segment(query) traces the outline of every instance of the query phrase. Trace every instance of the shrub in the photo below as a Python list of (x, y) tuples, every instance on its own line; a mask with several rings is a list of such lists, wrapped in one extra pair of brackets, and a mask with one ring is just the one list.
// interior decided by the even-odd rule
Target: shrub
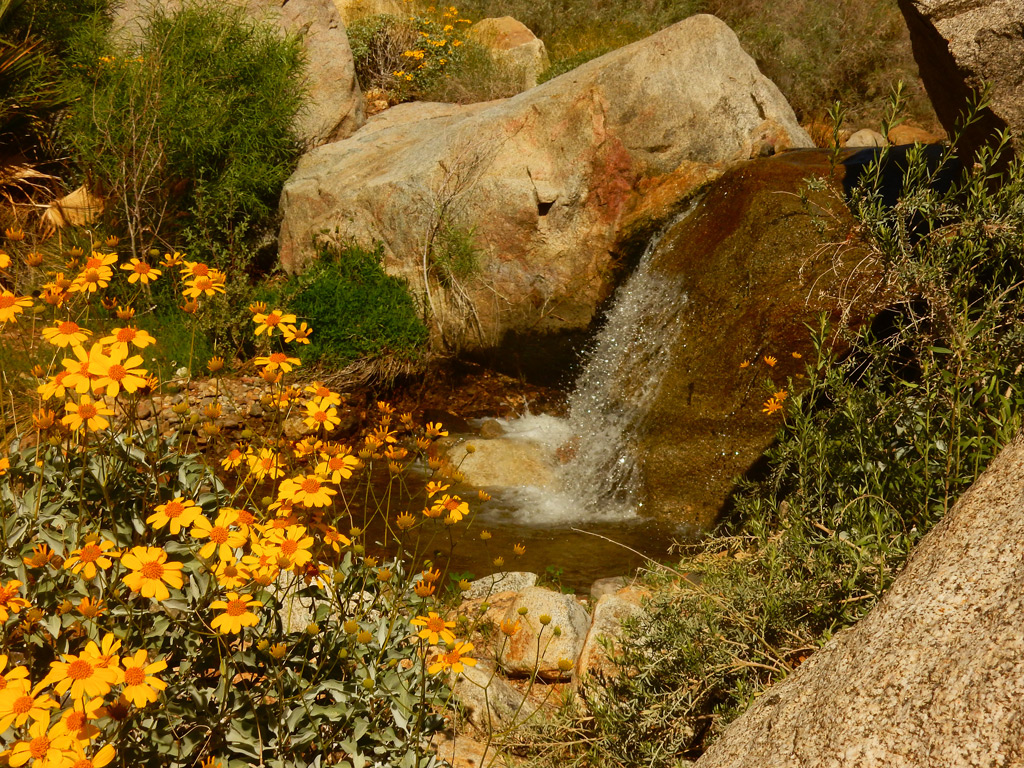
[(291, 279), (278, 290), (276, 300), (286, 304), (319, 330), (302, 352), (303, 360), (318, 361), (341, 367), (359, 358), (393, 356), (406, 359), (417, 358), (427, 340), (428, 333), (404, 281), (386, 274), (382, 267), (383, 249), (379, 245), (372, 252), (355, 246), (344, 248), (322, 245), (319, 260), (300, 276)]
[(296, 162), (300, 148), (291, 128), (302, 101), (300, 48), (297, 39), (281, 39), (270, 26), (249, 21), (244, 10), (210, 2), (192, 3), (169, 15), (156, 3), (150, 12), (141, 42), (134, 46), (118, 46), (105, 37), (103, 28), (86, 27), (76, 39), (70, 55), (68, 94), (73, 104), (63, 125), (64, 136), (91, 184), (107, 194), (112, 225), (122, 228), (135, 257), (149, 248), (179, 237), (183, 223), (188, 223), (186, 244), (194, 256), (210, 260), (221, 268), (264, 234), (272, 222), (279, 190)]

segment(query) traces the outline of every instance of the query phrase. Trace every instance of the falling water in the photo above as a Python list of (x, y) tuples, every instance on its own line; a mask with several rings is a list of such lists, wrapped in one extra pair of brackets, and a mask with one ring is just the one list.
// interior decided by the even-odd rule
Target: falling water
[[(670, 225), (650, 242), (636, 270), (616, 292), (604, 326), (599, 333), (569, 399), (569, 430), (574, 436), (575, 454), (563, 469), (563, 487), (589, 515), (622, 517), (633, 514), (642, 506), (639, 492), (642, 479), (638, 443), (646, 424), (650, 408), (657, 395), (668, 368), (681, 310), (688, 300), (677, 282), (652, 269), (652, 254)], [(689, 215), (692, 206), (671, 224)]]

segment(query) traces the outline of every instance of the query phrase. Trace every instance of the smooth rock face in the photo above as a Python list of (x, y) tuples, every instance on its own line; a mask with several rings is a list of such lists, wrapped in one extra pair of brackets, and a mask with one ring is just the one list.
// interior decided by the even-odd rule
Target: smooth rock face
[[(770, 378), (778, 390), (786, 387), (789, 376), (798, 382), (814, 352), (806, 322), (815, 327), (822, 311), (838, 322), (845, 303), (854, 303), (851, 322), (864, 315), (855, 301), (877, 301), (873, 288), (877, 266), (850, 235), (856, 224), (838, 193), (809, 193), (809, 206), (800, 201), (809, 176), (830, 176), (829, 150), (815, 150), (754, 161), (733, 169), (711, 185), (693, 213), (668, 231), (653, 254), (649, 270), (680, 299), (666, 351), (666, 371), (660, 383), (644, 380), (639, 386), (660, 388), (652, 401), (639, 439), (643, 502), (649, 512), (706, 529), (713, 524), (735, 486), (735, 478), (747, 472), (774, 438), (780, 420), (761, 411), (769, 396), (764, 383)], [(846, 150), (834, 172), (837, 179), (849, 178), (875, 154), (872, 150)], [(628, 408), (637, 395), (629, 390), (608, 394), (616, 408)], [(845, 243), (844, 247), (823, 249), (821, 243)], [(765, 363), (764, 356), (775, 358), (774, 368)]]
[(504, 17), (483, 19), (470, 28), (469, 38), (483, 45), (489, 49), (494, 60), (500, 65), (510, 68), (519, 75), (520, 89), (525, 90), (536, 86), (539, 76), (550, 67), (550, 61), (543, 41), (536, 37), (530, 29), (510, 15)]
[(614, 258), (626, 238), (641, 243), (701, 185), (728, 164), (746, 158), (757, 140), (770, 139), (777, 149), (811, 144), (778, 89), (760, 73), (729, 27), (714, 17), (701, 14), (509, 99), (465, 106), (418, 103), (398, 106), (370, 119), (353, 137), (314, 149), (303, 158), (281, 195), (280, 263), (290, 272), (300, 271), (315, 255), (314, 238), (384, 244), (387, 270), (407, 277), (415, 293), (424, 297), (424, 246), (437, 230), (439, 209), (450, 224), (470, 233), (478, 250), (476, 270), (458, 279), (461, 289), (448, 291), (431, 276), (429, 302), (436, 332), (447, 347), (485, 348), (497, 345), (506, 332), (543, 333), (586, 328), (614, 283)]
[[(298, 116), (296, 130), (302, 140), (313, 146), (349, 136), (365, 122), (364, 101), (355, 77), (355, 67), (344, 24), (333, 0), (225, 0), (230, 4), (245, 8), (252, 18), (273, 23), (286, 35), (300, 35), (307, 58), (305, 86), (308, 92), (306, 109)], [(144, 12), (157, 5), (169, 13), (186, 6), (186, 0), (125, 0), (114, 9), (113, 34), (127, 40), (141, 39)]]
[(894, 768), (934, 766), (969, 768), (1024, 765), (1024, 555), (1024, 440), (1019, 434), (958, 502), (944, 520), (922, 540), (887, 595), (859, 624), (835, 637), (792, 674), (757, 699), (696, 764), (701, 768), (817, 766), (824, 768)]
[[(565, 659), (575, 665), (590, 625), (590, 615), (573, 597), (539, 587), (530, 587), (520, 592), (515, 601), (506, 613), (505, 620), (520, 621), (521, 629), (504, 645), (497, 661), (506, 672), (515, 675), (531, 675), (535, 667), (540, 677), (547, 680), (568, 680), (572, 675), (572, 666), (567, 670), (559, 670), (558, 661)], [(539, 620), (542, 615), (548, 615), (552, 620), (545, 628)], [(518, 610), (521, 606), (528, 608), (526, 616), (520, 616)], [(560, 628), (559, 637), (552, 631), (556, 626)], [(538, 658), (538, 637), (540, 654)]]
[(991, 84), (990, 107), (982, 112), (980, 121), (964, 135), (965, 150), (973, 150), (1002, 128), (1008, 127), (1017, 134), (1016, 150), (1021, 151), (1024, 132), (1024, 4), (1017, 0), (898, 0), (909, 29), (914, 53), (924, 83), (940, 121), (951, 136), (970, 99), (987, 84)]

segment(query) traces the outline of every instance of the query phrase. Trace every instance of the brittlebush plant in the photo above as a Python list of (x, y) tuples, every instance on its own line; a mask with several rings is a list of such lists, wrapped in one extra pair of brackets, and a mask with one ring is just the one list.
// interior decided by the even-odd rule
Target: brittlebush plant
[[(317, 382), (299, 384), (296, 350), (317, 330), (280, 307), (251, 306), (256, 368), (268, 428), (241, 432), (242, 442), (229, 442), (218, 424), (224, 398), (193, 399), (188, 384), (170, 413), (160, 406), (171, 390), (148, 371), (145, 357), (161, 340), (139, 328), (129, 306), (109, 307), (107, 290), (144, 300), (153, 281), (177, 280), (182, 312), (193, 313), (220, 290), (228, 276), (174, 251), (155, 261), (119, 257), (114, 239), (71, 254), (62, 271), (27, 265), (24, 233), (12, 227), (0, 259), (0, 334), (20, 345), (21, 371), (5, 364), (3, 418), (8, 440), (0, 471), (0, 759), (13, 766), (192, 765), (429, 765), (435, 761), (428, 744), (450, 699), (448, 680), (476, 662), (465, 628), (445, 615), (440, 566), (422, 562), (421, 553), (460, 536), (474, 516), (469, 502), (452, 492), (461, 475), (438, 454), (435, 442), (446, 433), (440, 424), (423, 425), (379, 402), (371, 428), (354, 447), (327, 440), (345, 406), (341, 395)], [(297, 416), (306, 434), (286, 440), (281, 425)], [(208, 366), (219, 376), (226, 363), (217, 356)], [(366, 542), (368, 526), (380, 540)]]

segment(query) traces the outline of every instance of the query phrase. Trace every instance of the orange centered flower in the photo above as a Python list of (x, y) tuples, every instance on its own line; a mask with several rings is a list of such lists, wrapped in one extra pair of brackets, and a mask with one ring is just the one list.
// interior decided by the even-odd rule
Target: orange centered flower
[(310, 494), (315, 494), (320, 490), (321, 484), (315, 477), (307, 476), (307, 478), (302, 482), (301, 487), (304, 492)]
[(67, 672), (67, 676), (73, 680), (85, 680), (91, 678), (94, 672), (94, 666), (89, 662), (84, 659), (78, 659), (69, 665)]
[(162, 578), (164, 574), (164, 568), (162, 564), (155, 561), (144, 563), (144, 564), (141, 570), (143, 576), (148, 579), (153, 579), (157, 580)]
[(70, 335), (80, 331), (80, 326), (76, 323), (72, 321), (64, 321), (57, 327), (61, 335)]
[(141, 667), (129, 667), (125, 670), (124, 677), (124, 681), (126, 685), (139, 685), (145, 682), (146, 675), (144, 671)]
[(34, 738), (30, 741), (29, 752), (34, 760), (41, 760), (46, 756), (50, 748), (50, 740), (47, 736), (43, 735)]
[(86, 421), (93, 418), (98, 415), (98, 410), (92, 403), (84, 403), (79, 406), (78, 412), (81, 418)]
[(247, 602), (240, 599), (227, 601), (227, 606), (226, 611), (229, 616), (236, 617), (244, 614), (247, 610)]

